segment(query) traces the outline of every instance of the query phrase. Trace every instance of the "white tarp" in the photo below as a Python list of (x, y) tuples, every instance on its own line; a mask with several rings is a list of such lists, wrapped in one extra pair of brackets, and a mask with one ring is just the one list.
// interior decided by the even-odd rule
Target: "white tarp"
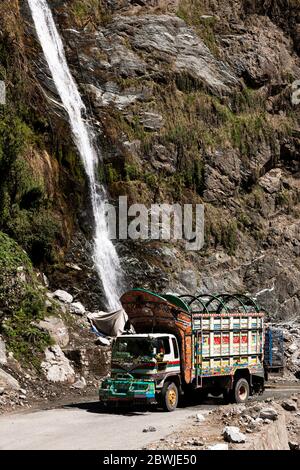
[(101, 312), (91, 313), (87, 315), (87, 317), (91, 324), (101, 333), (106, 336), (112, 337), (116, 337), (122, 335), (125, 331), (130, 332), (134, 332), (132, 326), (130, 326), (128, 316), (123, 308), (119, 310), (111, 313)]

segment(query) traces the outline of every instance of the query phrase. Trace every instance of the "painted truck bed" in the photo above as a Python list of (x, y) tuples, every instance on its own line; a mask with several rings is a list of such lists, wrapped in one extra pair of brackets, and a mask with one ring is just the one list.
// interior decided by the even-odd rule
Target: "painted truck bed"
[(264, 332), (263, 313), (233, 314), (212, 314), (211, 315), (197, 314), (193, 315), (193, 348), (194, 352), (193, 359), (193, 376), (199, 375), (205, 377), (217, 375), (223, 375), (234, 374), (236, 368), (247, 368), (254, 373), (263, 369)]

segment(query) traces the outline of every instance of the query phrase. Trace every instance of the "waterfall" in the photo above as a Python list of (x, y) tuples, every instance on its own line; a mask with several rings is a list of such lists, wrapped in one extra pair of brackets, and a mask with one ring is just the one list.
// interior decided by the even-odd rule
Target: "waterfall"
[(95, 229), (94, 240), (94, 262), (102, 283), (107, 302), (107, 308), (114, 311), (120, 307), (119, 299), (122, 280), (120, 261), (114, 246), (110, 238), (105, 216), (106, 191), (104, 187), (98, 183), (97, 172), (99, 161), (101, 157), (96, 146), (93, 131), (89, 124), (84, 120), (86, 109), (81, 97), (77, 86), (68, 66), (62, 40), (59, 34), (51, 11), (46, 0), (28, 0), (29, 5), (37, 34), (54, 82), (68, 116), (74, 140), (82, 161), (88, 178), (90, 190)]

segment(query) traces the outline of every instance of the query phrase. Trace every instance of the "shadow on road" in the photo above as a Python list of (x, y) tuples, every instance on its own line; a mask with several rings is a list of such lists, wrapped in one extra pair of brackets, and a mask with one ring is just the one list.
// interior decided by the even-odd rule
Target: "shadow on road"
[[(84, 410), (90, 413), (103, 414), (109, 414), (129, 416), (136, 416), (145, 414), (149, 412), (154, 413), (158, 413), (162, 412), (162, 408), (154, 405), (152, 406), (130, 405), (122, 404), (116, 404), (112, 406), (106, 406), (102, 404), (98, 401), (92, 401), (88, 402), (75, 403), (66, 405), (62, 407), (67, 409), (74, 408)], [(224, 404), (222, 397), (215, 398), (209, 397), (204, 400), (200, 400), (196, 397), (182, 397), (179, 402), (178, 407), (182, 409), (186, 408), (195, 407), (200, 405), (211, 406), (220, 405)]]
[(149, 406), (148, 408), (142, 407), (137, 407), (122, 405), (111, 407), (107, 407), (103, 405), (98, 401), (94, 401), (92, 402), (88, 402), (78, 403), (66, 405), (62, 408), (70, 409), (68, 408), (74, 408), (84, 410), (91, 413), (104, 414), (114, 414), (130, 416), (135, 416), (139, 415), (144, 414), (149, 411)]

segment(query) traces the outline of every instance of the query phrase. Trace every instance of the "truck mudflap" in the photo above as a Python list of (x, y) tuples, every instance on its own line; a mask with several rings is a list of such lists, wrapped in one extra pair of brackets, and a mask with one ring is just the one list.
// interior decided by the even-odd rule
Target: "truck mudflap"
[(134, 378), (131, 374), (127, 373), (125, 374), (118, 374), (113, 378), (105, 379), (101, 384), (99, 390), (99, 400), (104, 403), (113, 402), (127, 402), (152, 404), (156, 403), (155, 394), (155, 382), (152, 380)]

